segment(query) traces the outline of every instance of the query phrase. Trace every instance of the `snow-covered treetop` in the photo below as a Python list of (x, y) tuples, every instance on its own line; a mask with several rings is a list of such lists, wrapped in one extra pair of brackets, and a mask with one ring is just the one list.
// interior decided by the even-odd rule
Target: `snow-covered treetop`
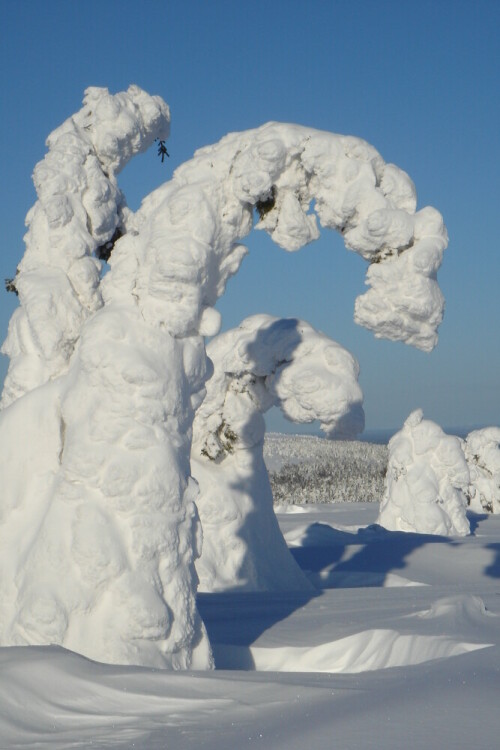
[[(193, 456), (202, 453), (213, 459), (221, 457), (226, 449), (251, 447), (264, 438), (261, 422), (251, 417), (252, 412), (264, 412), (273, 406), (279, 406), (285, 416), (293, 422), (306, 423), (321, 419), (321, 427), (330, 436), (353, 437), (364, 429), (364, 418), (361, 389), (357, 381), (359, 370), (356, 360), (349, 352), (304, 321), (293, 319), (278, 319), (268, 315), (255, 315), (244, 320), (238, 327), (216, 337), (207, 347), (207, 352), (214, 365), (214, 372), (207, 384), (207, 394), (195, 417), (193, 432), (194, 445)], [(245, 395), (250, 404), (245, 407)]]
[(147, 149), (155, 139), (168, 137), (170, 121), (169, 109), (160, 97), (151, 97), (135, 85), (126, 91), (112, 96), (106, 88), (90, 88), (86, 90), (82, 109), (51, 133), (47, 139), (48, 153), (36, 166), (33, 177), (38, 199), (27, 215), (26, 249), (14, 282), (22, 304), (11, 320), (8, 337), (1, 351), (12, 358), (3, 396), (3, 406), (31, 389), (64, 372), (85, 319), (102, 305), (100, 289), (100, 262), (92, 254), (126, 231), (127, 210), (125, 199), (118, 188), (115, 176), (134, 155)]
[(466, 514), (465, 492), (469, 483), (469, 472), (459, 438), (445, 434), (440, 426), (430, 420), (425, 420), (421, 409), (417, 409), (409, 415), (401, 430), (389, 440), (389, 458), (386, 481), (386, 490), (380, 509), (378, 523), (391, 530), (396, 530), (445, 535), (465, 535), (469, 533), (469, 524)]
[[(429, 207), (415, 213), (416, 193), (410, 177), (396, 166), (385, 163), (376, 150), (362, 139), (337, 135), (295, 125), (269, 123), (257, 129), (225, 136), (219, 143), (202, 149), (175, 171), (173, 179), (148, 196), (133, 219), (133, 233), (119, 241), (111, 259), (112, 271), (102, 283), (105, 300), (116, 300), (132, 293), (146, 320), (166, 326), (176, 337), (195, 332), (214, 336), (219, 327), (219, 314), (212, 308), (228, 280), (238, 269), (246, 250), (239, 242), (252, 228), (254, 206), (261, 217), (256, 228), (265, 230), (282, 247), (292, 252), (318, 237), (317, 216), (322, 225), (342, 232), (347, 246), (370, 262), (367, 279), (370, 290), (356, 301), (355, 320), (379, 336), (404, 341), (427, 351), (434, 347), (443, 312), (443, 299), (435, 278), (448, 238), (440, 213)], [(315, 213), (309, 213), (313, 201)]]

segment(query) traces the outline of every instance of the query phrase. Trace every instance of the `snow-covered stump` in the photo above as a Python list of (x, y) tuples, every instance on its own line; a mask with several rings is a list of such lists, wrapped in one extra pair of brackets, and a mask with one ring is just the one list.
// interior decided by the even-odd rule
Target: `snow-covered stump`
[(494, 426), (473, 431), (466, 437), (462, 444), (470, 473), (470, 483), (466, 491), (471, 510), (478, 512), (500, 513), (500, 427)]
[[(172, 180), (149, 195), (135, 215), (126, 212), (111, 178), (127, 158), (155, 137), (164, 137), (168, 123), (167, 105), (133, 87), (117, 98), (91, 88), (92, 104), (62, 126), (63, 153), (68, 133), (76, 160), (61, 158), (70, 174), (56, 177), (49, 210), (42, 199), (31, 218), (27, 255), (15, 280), (23, 306), (12, 319), (5, 351), (13, 359), (0, 420), (0, 469), (7, 494), (2, 497), (0, 536), (0, 645), (58, 643), (99, 660), (170, 667), (211, 666), (210, 649), (196, 610), (197, 521), (189, 465), (193, 416), (202, 399), (207, 368), (203, 337), (217, 334), (221, 316), (212, 308), (247, 251), (239, 242), (252, 228), (254, 207), (262, 217), (259, 223), (284, 249), (295, 250), (318, 236), (316, 217), (308, 212), (312, 202), (322, 225), (341, 231), (349, 247), (371, 262), (367, 281), (372, 287), (356, 304), (356, 319), (378, 335), (401, 340), (429, 351), (435, 344), (444, 304), (435, 277), (447, 240), (440, 214), (430, 207), (415, 213), (416, 195), (410, 177), (393, 165), (386, 165), (375, 149), (362, 140), (274, 122), (255, 130), (231, 135), (202, 150), (175, 172)], [(89, 163), (100, 187), (95, 196), (79, 169), (87, 160), (79, 138), (96, 132), (92, 120), (103, 100), (103, 141), (88, 143)], [(98, 267), (90, 254), (107, 242), (114, 242), (109, 271), (98, 286)], [(55, 225), (64, 227), (61, 235), (49, 228), (54, 205)], [(129, 98), (138, 109), (138, 117), (129, 116)], [(111, 154), (104, 170), (97, 154)], [(127, 233), (119, 239), (114, 230), (124, 227)], [(66, 234), (76, 237), (66, 245)]]
[(287, 418), (294, 422), (305, 423), (321, 420), (323, 431), (330, 436), (352, 437), (364, 429), (362, 393), (357, 381), (359, 369), (356, 361), (349, 352), (303, 321), (292, 319), (279, 319), (266, 315), (258, 315), (245, 319), (238, 327), (216, 337), (206, 348), (215, 372), (207, 384), (207, 396), (195, 416), (191, 460), (192, 473), (201, 487), (197, 502), (203, 529), (202, 554), (196, 565), (202, 591), (243, 590), (309, 590), (311, 586), (291, 555), (280, 531), (273, 508), (273, 497), (263, 457), (265, 424), (262, 414), (273, 406), (279, 406)]
[(82, 109), (64, 122), (47, 139), (48, 153), (35, 167), (33, 177), (38, 199), (27, 215), (26, 251), (13, 280), (21, 305), (13, 314), (2, 352), (11, 358), (0, 404), (4, 407), (20, 396), (65, 372), (84, 323), (103, 304), (99, 285), (101, 264), (98, 256), (106, 257), (117, 237), (126, 232), (128, 209), (115, 177), (133, 156), (148, 149), (155, 139), (169, 137), (170, 110), (160, 97), (152, 97), (135, 85), (126, 91), (111, 96), (107, 89), (93, 87), (86, 90)]
[(466, 514), (467, 502), (464, 494), (469, 483), (469, 471), (458, 437), (446, 435), (437, 424), (429, 420), (424, 420), (422, 410), (415, 410), (406, 420), (403, 427), (389, 442), (389, 457), (385, 490), (377, 523), (390, 530), (432, 534), (444, 536), (464, 536), (471, 532)]

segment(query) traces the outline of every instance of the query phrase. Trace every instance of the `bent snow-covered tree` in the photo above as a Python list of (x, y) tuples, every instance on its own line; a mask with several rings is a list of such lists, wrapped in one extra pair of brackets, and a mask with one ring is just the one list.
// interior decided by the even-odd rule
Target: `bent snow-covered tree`
[[(200, 529), (195, 502), (197, 489), (189, 474), (193, 416), (203, 398), (208, 369), (203, 336), (217, 334), (220, 315), (212, 308), (247, 252), (239, 242), (252, 228), (254, 206), (263, 215), (258, 225), (286, 250), (296, 250), (318, 236), (317, 223), (341, 232), (347, 245), (370, 263), (366, 279), (370, 289), (356, 301), (355, 319), (375, 333), (429, 350), (435, 345), (444, 303), (435, 278), (448, 238), (439, 212), (429, 207), (416, 212), (415, 188), (409, 177), (362, 140), (274, 122), (251, 131), (228, 135), (177, 169), (171, 180), (148, 196), (135, 216), (126, 210), (113, 176), (131, 155), (168, 132), (168, 107), (135, 87), (113, 97), (104, 89), (88, 89), (83, 109), (48, 138), (49, 153), (34, 174), (39, 200), (28, 216), (27, 250), (15, 280), (21, 305), (13, 317), (4, 351), (11, 359), (0, 421), (0, 457), (3, 485), (0, 530), (0, 645), (57, 643), (98, 660), (178, 668), (211, 666), (210, 647), (195, 605), (197, 579), (193, 562), (199, 553)], [(114, 241), (109, 271), (99, 282), (98, 261), (91, 254)]]
[(303, 321), (292, 319), (279, 319), (266, 315), (256, 315), (244, 320), (239, 327), (217, 336), (206, 348), (215, 372), (207, 383), (207, 394), (195, 417), (190, 469), (201, 487), (197, 503), (203, 530), (202, 554), (196, 565), (202, 591), (243, 590), (306, 590), (312, 587), (291, 555), (280, 531), (273, 508), (273, 497), (263, 457), (264, 422), (263, 413), (273, 406), (279, 406), (287, 418), (294, 422), (309, 423), (320, 419), (323, 431), (330, 436), (353, 437), (364, 429), (362, 394), (357, 381), (359, 369), (356, 360), (342, 347)]

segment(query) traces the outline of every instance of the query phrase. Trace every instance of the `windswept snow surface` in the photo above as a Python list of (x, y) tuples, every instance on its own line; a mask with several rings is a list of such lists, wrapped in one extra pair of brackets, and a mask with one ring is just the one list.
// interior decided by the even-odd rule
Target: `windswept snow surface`
[(58, 647), (0, 648), (0, 750), (68, 750), (79, 747), (148, 750), (232, 750), (239, 747), (298, 750), (379, 750), (466, 748), (491, 750), (497, 746), (500, 727), (500, 515), (470, 515), (474, 535), (456, 538), (387, 531), (373, 525), (379, 508), (376, 503), (337, 504), (282, 508), (276, 517), (296, 559), (315, 586), (316, 592), (200, 594), (198, 602), (214, 648), (216, 670), (211, 672), (179, 672), (98, 664)]

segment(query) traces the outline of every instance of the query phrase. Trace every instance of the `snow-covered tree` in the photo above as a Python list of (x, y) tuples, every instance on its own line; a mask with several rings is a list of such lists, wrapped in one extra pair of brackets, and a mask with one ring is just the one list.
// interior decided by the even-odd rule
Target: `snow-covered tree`
[(353, 437), (364, 428), (361, 390), (357, 382), (358, 364), (349, 352), (303, 321), (292, 319), (279, 319), (266, 315), (258, 315), (245, 319), (238, 327), (216, 337), (206, 348), (215, 372), (207, 383), (207, 394), (195, 417), (191, 458), (192, 473), (201, 487), (197, 503), (203, 530), (203, 549), (197, 567), (202, 591), (219, 591), (234, 588), (245, 590), (292, 590), (309, 589), (310, 585), (288, 550), (274, 514), (272, 493), (263, 457), (265, 427), (263, 413), (273, 406), (279, 406), (286, 417), (294, 422), (307, 423), (320, 419), (323, 431), (330, 436)]
[[(355, 319), (375, 333), (429, 350), (435, 345), (444, 302), (435, 278), (448, 238), (439, 212), (429, 207), (416, 212), (415, 188), (409, 177), (361, 139), (276, 123), (227, 136), (177, 169), (171, 180), (148, 196), (135, 216), (126, 210), (113, 176), (132, 154), (168, 134), (169, 110), (163, 101), (134, 88), (111, 97), (106, 89), (88, 89), (83, 109), (48, 138), (49, 153), (35, 175), (39, 200), (28, 216), (27, 250), (15, 280), (21, 305), (11, 321), (4, 351), (11, 359), (0, 421), (0, 458), (3, 488), (0, 528), (0, 645), (57, 643), (98, 660), (178, 668), (211, 666), (210, 647), (195, 605), (197, 580), (194, 565), (201, 537), (195, 501), (197, 488), (190, 476), (191, 431), (195, 412), (202, 401), (208, 371), (203, 336), (217, 334), (221, 317), (213, 307), (247, 251), (239, 242), (252, 228), (254, 207), (261, 216), (259, 223), (281, 247), (292, 251), (318, 237), (317, 223), (342, 232), (347, 246), (371, 263), (366, 277), (370, 289), (356, 301)], [(95, 252), (113, 242), (109, 272), (100, 281)]]
[(423, 419), (422, 410), (415, 410), (406, 420), (403, 427), (389, 442), (389, 458), (386, 479), (386, 487), (377, 523), (390, 530), (434, 534), (445, 536), (466, 535), (470, 532), (469, 522), (466, 515), (467, 504), (465, 494), (469, 481), (469, 470), (458, 438), (446, 434), (435, 422)]
[(489, 427), (470, 432), (462, 444), (470, 473), (470, 483), (467, 489), (467, 494), (471, 509), (478, 512), (500, 513), (500, 427)]
[(63, 123), (47, 138), (48, 154), (35, 167), (33, 177), (38, 199), (26, 217), (28, 231), (25, 237), (26, 250), (13, 281), (21, 302), (11, 319), (7, 338), (1, 350), (11, 359), (2, 394), (2, 406), (6, 406), (20, 396), (65, 372), (84, 323), (103, 303), (100, 288), (100, 255), (107, 245), (109, 250), (115, 239), (126, 232), (127, 219), (130, 214), (115, 177), (135, 154), (145, 151), (157, 137), (168, 138), (170, 122), (169, 108), (160, 97), (152, 97), (136, 86), (130, 86), (128, 90), (113, 96), (106, 89), (90, 88), (86, 90), (82, 109)]

